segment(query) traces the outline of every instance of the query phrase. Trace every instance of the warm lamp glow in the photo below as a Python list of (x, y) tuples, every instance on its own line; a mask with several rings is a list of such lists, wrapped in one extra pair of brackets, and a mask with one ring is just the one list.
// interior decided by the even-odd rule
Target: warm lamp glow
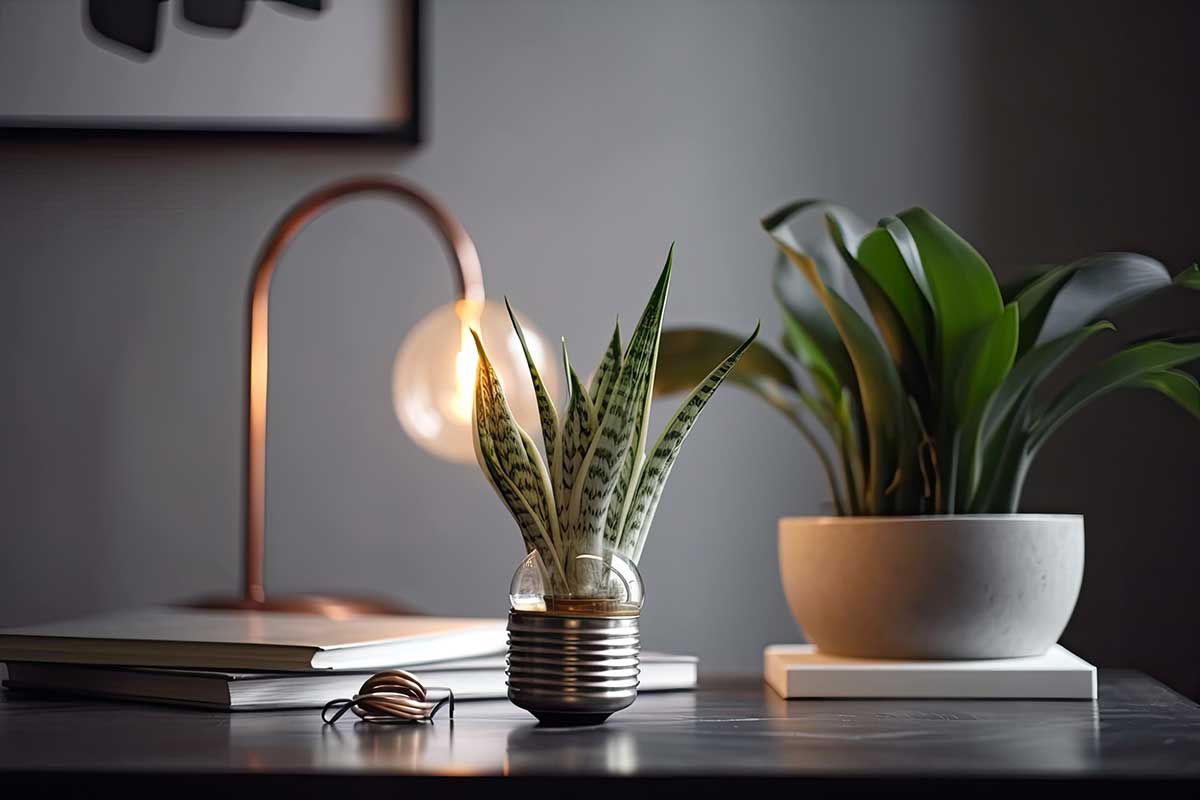
[[(536, 441), (540, 441), (536, 401), (521, 345), (502, 303), (463, 300), (437, 308), (421, 320), (406, 337), (397, 354), (393, 371), (393, 401), (396, 415), (408, 435), (422, 447), (441, 458), (466, 463), (475, 459), (471, 430), (471, 418), (475, 376), (478, 356), (470, 329), (478, 330), (500, 379), (514, 416)], [(543, 335), (522, 315), (517, 315), (531, 353), (550, 395), (559, 396), (559, 374)]]

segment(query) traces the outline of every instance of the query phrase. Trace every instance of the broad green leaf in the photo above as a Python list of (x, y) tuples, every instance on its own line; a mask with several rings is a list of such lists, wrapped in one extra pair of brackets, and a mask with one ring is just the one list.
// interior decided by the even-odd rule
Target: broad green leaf
[(640, 559), (664, 485), (676, 460), (683, 442), (711, 396), (731, 372), (759, 334), (760, 324), (750, 336), (714, 368), (709, 373), (689, 395), (670, 420), (659, 437), (637, 480), (618, 546), (637, 563)]
[(525, 357), (535, 393), (547, 464), (553, 464), (556, 458), (555, 452), (558, 429), (558, 418), (554, 404), (541, 378), (533, 358), (529, 350), (524, 333), (506, 296), (505, 303), (511, 322), (520, 342)]
[[(873, 229), (852, 212), (842, 206), (819, 199), (801, 199), (787, 204), (763, 217), (760, 222), (764, 230), (773, 230), (794, 249), (820, 262), (819, 254), (811, 252), (818, 242), (824, 241), (824, 217), (832, 217), (842, 231), (848, 248), (853, 252), (857, 251), (860, 241)], [(814, 224), (811, 232), (814, 241), (797, 240), (791, 230), (792, 226), (808, 217)], [(832, 280), (835, 288), (840, 287), (840, 281)], [(825, 273), (827, 284), (831, 273)]]
[(1173, 281), (1176, 285), (1186, 288), (1196, 290), (1200, 290), (1200, 264), (1193, 264), (1176, 275)]
[(618, 318), (608, 347), (600, 363), (591, 379), (590, 389), (592, 402), (598, 419), (602, 417), (607, 407), (617, 377), (621, 368), (622, 359), (620, 326)]
[[(937, 321), (936, 348), (942, 386), (942, 396), (947, 398), (967, 367), (963, 359), (972, 335), (978, 328), (991, 323), (1002, 314), (1003, 308), (999, 289), (989, 266), (974, 248), (948, 226), (928, 211), (918, 207), (898, 214), (898, 218), (914, 241), (933, 301), (934, 315)], [(953, 426), (957, 421), (951, 418), (942, 409), (946, 424)]]
[(1083, 342), (1098, 332), (1114, 329), (1110, 322), (1100, 321), (1038, 346), (1018, 357), (1012, 369), (985, 406), (980, 423), (974, 431), (974, 459), (971, 465), (965, 509), (968, 513), (1015, 513), (1030, 460), (1027, 450), (1030, 434), (1028, 428), (1029, 408), (1039, 384)]
[(864, 513), (877, 514), (886, 513), (885, 492), (894, 480), (898, 468), (915, 464), (912, 449), (913, 442), (904, 412), (906, 397), (900, 378), (894, 365), (879, 339), (863, 319), (835, 292), (825, 285), (812, 260), (792, 247), (773, 230), (768, 229), (779, 248), (808, 280), (834, 322), (852, 360), (860, 390), (870, 455), (864, 501)]
[[(729, 332), (702, 328), (673, 328), (662, 331), (654, 388), (655, 395), (666, 395), (692, 389), (711, 371), (712, 365), (740, 345), (741, 338)], [(754, 341), (745, 351), (726, 379), (767, 396), (783, 398), (786, 402), (788, 393), (800, 390), (790, 367), (768, 347)]]
[(1032, 393), (1046, 376), (1061, 364), (1063, 360), (1088, 338), (1099, 332), (1116, 330), (1109, 321), (1099, 321), (1036, 347), (1016, 360), (1011, 370), (991, 397), (985, 409), (980, 434), (985, 441), (994, 438), (1011, 415)]
[(1150, 376), (1200, 358), (1200, 342), (1156, 340), (1137, 344), (1120, 351), (1083, 374), (1070, 385), (1038, 416), (1030, 448), (1033, 453), (1063, 424), (1077, 411), (1093, 400), (1115, 389), (1134, 385)]
[(567, 549), (567, 560), (582, 552), (599, 553), (610, 506), (634, 437), (634, 426), (644, 421), (639, 401), (649, 399), (653, 378), (654, 359), (657, 353), (663, 310), (670, 278), (671, 262), (670, 257), (631, 338), (604, 417), (599, 422), (599, 430), (588, 449), (580, 468), (580, 479), (573, 490), (568, 515), (572, 523), (572, 533)]
[(561, 528), (569, 537), (570, 525), (568, 510), (573, 491), (580, 474), (580, 466), (595, 434), (598, 422), (591, 399), (575, 371), (570, 365), (564, 340), (563, 345), (564, 370), (567, 376), (570, 395), (557, 450), (558, 460), (553, 469), (557, 514)]
[(1057, 292), (1074, 273), (1078, 266), (1078, 261), (1074, 264), (1060, 265), (1048, 267), (1026, 282), (1014, 299), (1019, 308), (1020, 328), (1019, 355), (1028, 352), (1035, 345), (1047, 314)]
[(1165, 267), (1155, 259), (1132, 253), (1103, 253), (1077, 261), (1068, 268), (1071, 274), (1052, 299), (1037, 334), (1036, 343), (1044, 343), (1087, 325), (1111, 311), (1170, 285), (1171, 279)]
[(1009, 303), (1000, 317), (974, 333), (966, 350), (966, 367), (954, 389), (953, 401), (961, 421), (957, 470), (944, 476), (945, 480), (957, 481), (955, 500), (960, 503), (968, 502), (975, 489), (977, 454), (985, 408), (1012, 368), (1017, 351), (1019, 318), (1016, 303)]
[(879, 227), (886, 231), (901, 257), (915, 284), (923, 296), (931, 311), (931, 316), (934, 305), (933, 296), (914, 240), (911, 234), (901, 221), (893, 217), (885, 217), (879, 222)]
[[(845, 365), (835, 367), (832, 361), (826, 358), (820, 347), (810, 336), (797, 317), (791, 313), (788, 307), (781, 303), (780, 313), (784, 323), (783, 345), (786, 351), (800, 362), (820, 393), (826, 405), (831, 408), (835, 406), (838, 398), (844, 386), (841, 370), (846, 369), (853, 386), (858, 381), (853, 375), (853, 368), (843, 347), (838, 357), (844, 356), (846, 360)], [(783, 265), (791, 272), (797, 271), (785, 260)]]
[(842, 478), (847, 488), (847, 498), (844, 504), (851, 515), (866, 513), (866, 509), (861, 505), (861, 500), (866, 490), (866, 472), (863, 461), (863, 444), (859, 435), (859, 422), (862, 418), (855, 394), (847, 388), (843, 388), (841, 398), (835, 412), (832, 430), (838, 448), (843, 473)]
[[(844, 499), (825, 446), (809, 425), (796, 402), (797, 397), (825, 425), (827, 417), (832, 418), (817, 401), (800, 386), (787, 363), (768, 348), (755, 341), (746, 349), (726, 380), (751, 391), (781, 413), (793, 424), (814, 450), (828, 479), (835, 504), (841, 510), (844, 506)], [(698, 328), (677, 328), (663, 331), (660, 343), (658, 366), (656, 371), (654, 392), (657, 397), (692, 389), (704, 380), (711, 366), (741, 343), (740, 337), (724, 331)]]
[(1052, 265), (1041, 265), (1031, 268), (1015, 278), (999, 283), (1003, 303), (1007, 304), (1016, 300), (1019, 294), (1054, 267)]
[(1180, 370), (1163, 370), (1142, 376), (1130, 385), (1134, 387), (1153, 389), (1173, 400), (1181, 407), (1192, 415), (1200, 419), (1200, 384), (1194, 376)]
[[(794, 269), (786, 258), (781, 258), (774, 272), (774, 292), (786, 312), (788, 341), (801, 362), (813, 375), (831, 405), (836, 407), (842, 386), (855, 386), (855, 372), (836, 326), (808, 281)], [(853, 252), (871, 228), (844, 207), (821, 200), (807, 199), (787, 204), (763, 218), (760, 223), (775, 238), (812, 261), (824, 284), (835, 292), (844, 293), (850, 277), (837, 249), (830, 240), (825, 225), (826, 215), (836, 220), (848, 248)], [(808, 235), (797, 239), (795, 228)]]
[(784, 257), (775, 268), (774, 290), (782, 309), (788, 343), (793, 353), (827, 395), (831, 403), (835, 403), (842, 386), (854, 386), (857, 382), (853, 365), (836, 326), (816, 293), (803, 275)]
[(855, 257), (860, 265), (875, 281), (903, 320), (912, 342), (923, 362), (927, 362), (930, 355), (934, 329), (934, 322), (930, 306), (910, 271), (896, 242), (886, 229), (877, 228), (865, 237), (860, 243)]
[[(885, 289), (876, 279), (873, 271), (865, 267), (848, 248), (843, 233), (834, 217), (827, 217), (830, 235), (862, 293), (872, 313), (881, 336), (898, 370), (907, 392), (917, 397), (920, 404), (927, 404), (930, 397), (929, 379), (924, 357), (908, 326), (907, 322)], [(908, 285), (912, 292), (904, 299), (924, 306), (925, 302), (912, 280), (894, 243), (885, 231), (877, 230), (864, 238), (861, 246), (866, 245), (876, 233), (884, 238), (875, 240), (894, 251), (897, 260), (879, 270), (881, 274), (892, 272), (888, 279), (891, 287)], [(874, 249), (884, 249), (875, 244)]]
[(1015, 303), (1011, 303), (1004, 307), (1002, 314), (973, 334), (965, 350), (965, 365), (955, 386), (954, 398), (959, 418), (964, 419), (990, 399), (1012, 368), (1016, 355), (1019, 332), (1019, 320), (1018, 309)]
[(477, 457), (488, 478), (516, 519), (528, 544), (539, 550), (548, 565), (559, 564), (556, 542), (560, 541), (557, 519), (552, 506), (552, 495), (547, 474), (533, 443), (513, 418), (499, 381), (477, 333), (472, 331), (479, 356), (473, 410), (473, 431)]

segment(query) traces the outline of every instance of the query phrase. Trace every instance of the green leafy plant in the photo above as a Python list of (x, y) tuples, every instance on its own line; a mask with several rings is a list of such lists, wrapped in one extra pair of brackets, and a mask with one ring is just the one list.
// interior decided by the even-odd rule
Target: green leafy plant
[[(1041, 385), (1083, 341), (1115, 328), (1104, 316), (1171, 286), (1200, 289), (1200, 267), (1193, 265), (1172, 279), (1163, 264), (1133, 253), (1106, 253), (1037, 270), (1012, 286), (1000, 287), (983, 256), (943, 222), (922, 207), (905, 211), (870, 228), (843, 207), (807, 199), (790, 204), (763, 218), (762, 225), (781, 253), (773, 285), (784, 319), (784, 348), (803, 367), (798, 376), (786, 360), (761, 344), (752, 345), (729, 379), (753, 391), (786, 416), (813, 447), (828, 480), (835, 508), (840, 515), (893, 515), (1016, 512), (1029, 467), (1046, 440), (1083, 406), (1118, 387), (1154, 389), (1200, 418), (1200, 385), (1179, 366), (1200, 357), (1198, 339), (1163, 335), (1129, 345), (1081, 374), (1048, 400)], [(722, 331), (692, 328), (664, 332), (656, 391), (671, 393), (694, 378), (702, 364), (735, 341)], [(802, 241), (794, 232), (805, 223), (819, 222), (817, 235)]]
[(563, 341), (563, 360), (569, 392), (565, 413), (559, 414), (541, 379), (511, 306), (509, 314), (526, 356), (538, 404), (544, 454), (514, 420), (482, 342), (475, 336), (479, 357), (473, 411), (473, 428), (477, 457), (482, 470), (519, 525), (527, 552), (539, 553), (556, 593), (588, 597), (590, 576), (577, 573), (578, 555), (617, 552), (635, 562), (639, 561), (666, 480), (676, 460), (683, 441), (711, 396), (752, 344), (759, 330), (714, 359), (702, 373), (651, 449), (646, 451), (650, 406), (659, 358), (663, 314), (672, 268), (673, 246), (659, 279), (628, 344), (622, 349), (619, 321), (592, 380), (585, 386), (571, 365)]

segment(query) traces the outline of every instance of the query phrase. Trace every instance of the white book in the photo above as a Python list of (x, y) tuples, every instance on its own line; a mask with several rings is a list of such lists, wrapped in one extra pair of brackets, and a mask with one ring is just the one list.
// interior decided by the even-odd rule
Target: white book
[(301, 671), (331, 669), (375, 669), (483, 656), (504, 651), (506, 644), (506, 626), (503, 620), (447, 618), (420, 616), (365, 615), (341, 620), (312, 614), (170, 608), (150, 608), (49, 624), (0, 630), (0, 661), (16, 661), (275, 671)]
[[(301, 673), (269, 673), (122, 667), (24, 662), (7, 663), (8, 678), (4, 685), (12, 689), (63, 692), (71, 694), (215, 708), (228, 711), (320, 707), (333, 699), (353, 696), (373, 671), (332, 671)], [(505, 698), (507, 691), (504, 656), (462, 660), (407, 667), (425, 686), (450, 688), (459, 700)], [(639, 692), (692, 689), (697, 684), (697, 660), (693, 657), (644, 652), (640, 658)]]
[(849, 658), (822, 654), (812, 645), (771, 645), (764, 650), (764, 676), (767, 683), (783, 698), (790, 699), (842, 698), (1017, 699), (1068, 699), (1095, 700), (1097, 691), (1096, 668), (1059, 645), (1055, 645), (1043, 655), (1033, 657), (960, 661), (928, 661)]

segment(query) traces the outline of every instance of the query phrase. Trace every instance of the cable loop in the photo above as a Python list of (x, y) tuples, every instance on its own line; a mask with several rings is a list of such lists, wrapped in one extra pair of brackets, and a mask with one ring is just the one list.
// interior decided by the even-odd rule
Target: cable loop
[[(454, 695), (450, 689), (442, 687), (426, 687), (412, 674), (404, 670), (392, 669), (377, 673), (369, 678), (352, 698), (341, 698), (329, 701), (322, 710), (322, 719), (327, 724), (334, 724), (348, 711), (353, 710), (358, 717), (369, 723), (390, 724), (432, 721), (437, 712), (445, 705), (449, 704), (449, 717), (454, 720)], [(447, 693), (439, 700), (429, 700), (428, 693), (429, 689)]]

